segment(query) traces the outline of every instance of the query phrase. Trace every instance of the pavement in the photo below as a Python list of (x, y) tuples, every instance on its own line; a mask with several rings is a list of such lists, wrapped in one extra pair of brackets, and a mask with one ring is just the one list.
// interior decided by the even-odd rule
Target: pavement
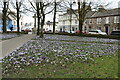
[(11, 39), (0, 41), (0, 59), (6, 56), (11, 52), (15, 50), (24, 44), (24, 43), (33, 38), (34, 35), (35, 37), (35, 34), (28, 34), (26, 35), (25, 35), (17, 37)]

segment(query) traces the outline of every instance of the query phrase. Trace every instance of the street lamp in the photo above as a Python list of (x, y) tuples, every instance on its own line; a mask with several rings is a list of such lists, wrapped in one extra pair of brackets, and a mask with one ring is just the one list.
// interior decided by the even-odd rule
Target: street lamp
[(73, 2), (70, 0), (70, 32), (71, 34), (71, 30), (72, 18), (72, 5), (76, 3), (74, 0)]

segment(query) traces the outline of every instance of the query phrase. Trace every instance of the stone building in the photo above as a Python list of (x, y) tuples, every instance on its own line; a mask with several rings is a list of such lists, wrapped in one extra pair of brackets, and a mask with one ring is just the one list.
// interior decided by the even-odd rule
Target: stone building
[[(89, 32), (90, 29), (98, 29), (103, 30), (101, 31), (108, 33), (106, 34), (110, 34), (112, 30), (120, 29), (120, 8), (113, 9), (109, 10), (107, 10), (102, 7), (101, 7), (97, 10), (99, 11), (90, 11), (86, 14), (84, 23), (83, 28), (83, 32)], [(70, 30), (70, 15), (67, 11), (67, 13), (65, 13), (61, 15), (59, 15), (59, 23), (58, 23), (59, 25), (59, 29), (62, 33), (62, 31), (69, 32)], [(76, 16), (73, 12), (71, 15), (72, 15), (71, 22), (71, 31), (75, 31), (79, 29), (78, 26), (78, 21)]]
[(90, 29), (88, 30), (93, 29), (98, 29), (102, 30), (102, 31), (107, 33), (108, 34), (112, 33), (110, 32), (114, 30), (120, 29), (120, 15), (119, 11), (120, 13), (120, 8), (116, 8), (116, 9), (107, 10), (103, 9), (101, 9), (98, 11), (93, 13), (92, 16), (86, 18), (87, 24), (88, 27), (86, 27)]

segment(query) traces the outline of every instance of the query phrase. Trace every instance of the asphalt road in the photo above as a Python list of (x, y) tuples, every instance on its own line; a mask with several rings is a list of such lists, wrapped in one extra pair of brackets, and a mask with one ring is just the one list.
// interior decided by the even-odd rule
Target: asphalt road
[(36, 35), (34, 34), (27, 34), (29, 35), (25, 35), (18, 37), (16, 37), (11, 39), (0, 41), (0, 59), (4, 57), (14, 50), (18, 48), (23, 45), (23, 44), (29, 40), (34, 36)]

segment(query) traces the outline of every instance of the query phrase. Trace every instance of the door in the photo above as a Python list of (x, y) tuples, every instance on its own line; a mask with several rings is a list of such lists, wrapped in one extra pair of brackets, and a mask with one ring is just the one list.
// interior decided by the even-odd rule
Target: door
[(108, 27), (104, 27), (107, 29), (105, 29), (107, 34), (108, 34)]

